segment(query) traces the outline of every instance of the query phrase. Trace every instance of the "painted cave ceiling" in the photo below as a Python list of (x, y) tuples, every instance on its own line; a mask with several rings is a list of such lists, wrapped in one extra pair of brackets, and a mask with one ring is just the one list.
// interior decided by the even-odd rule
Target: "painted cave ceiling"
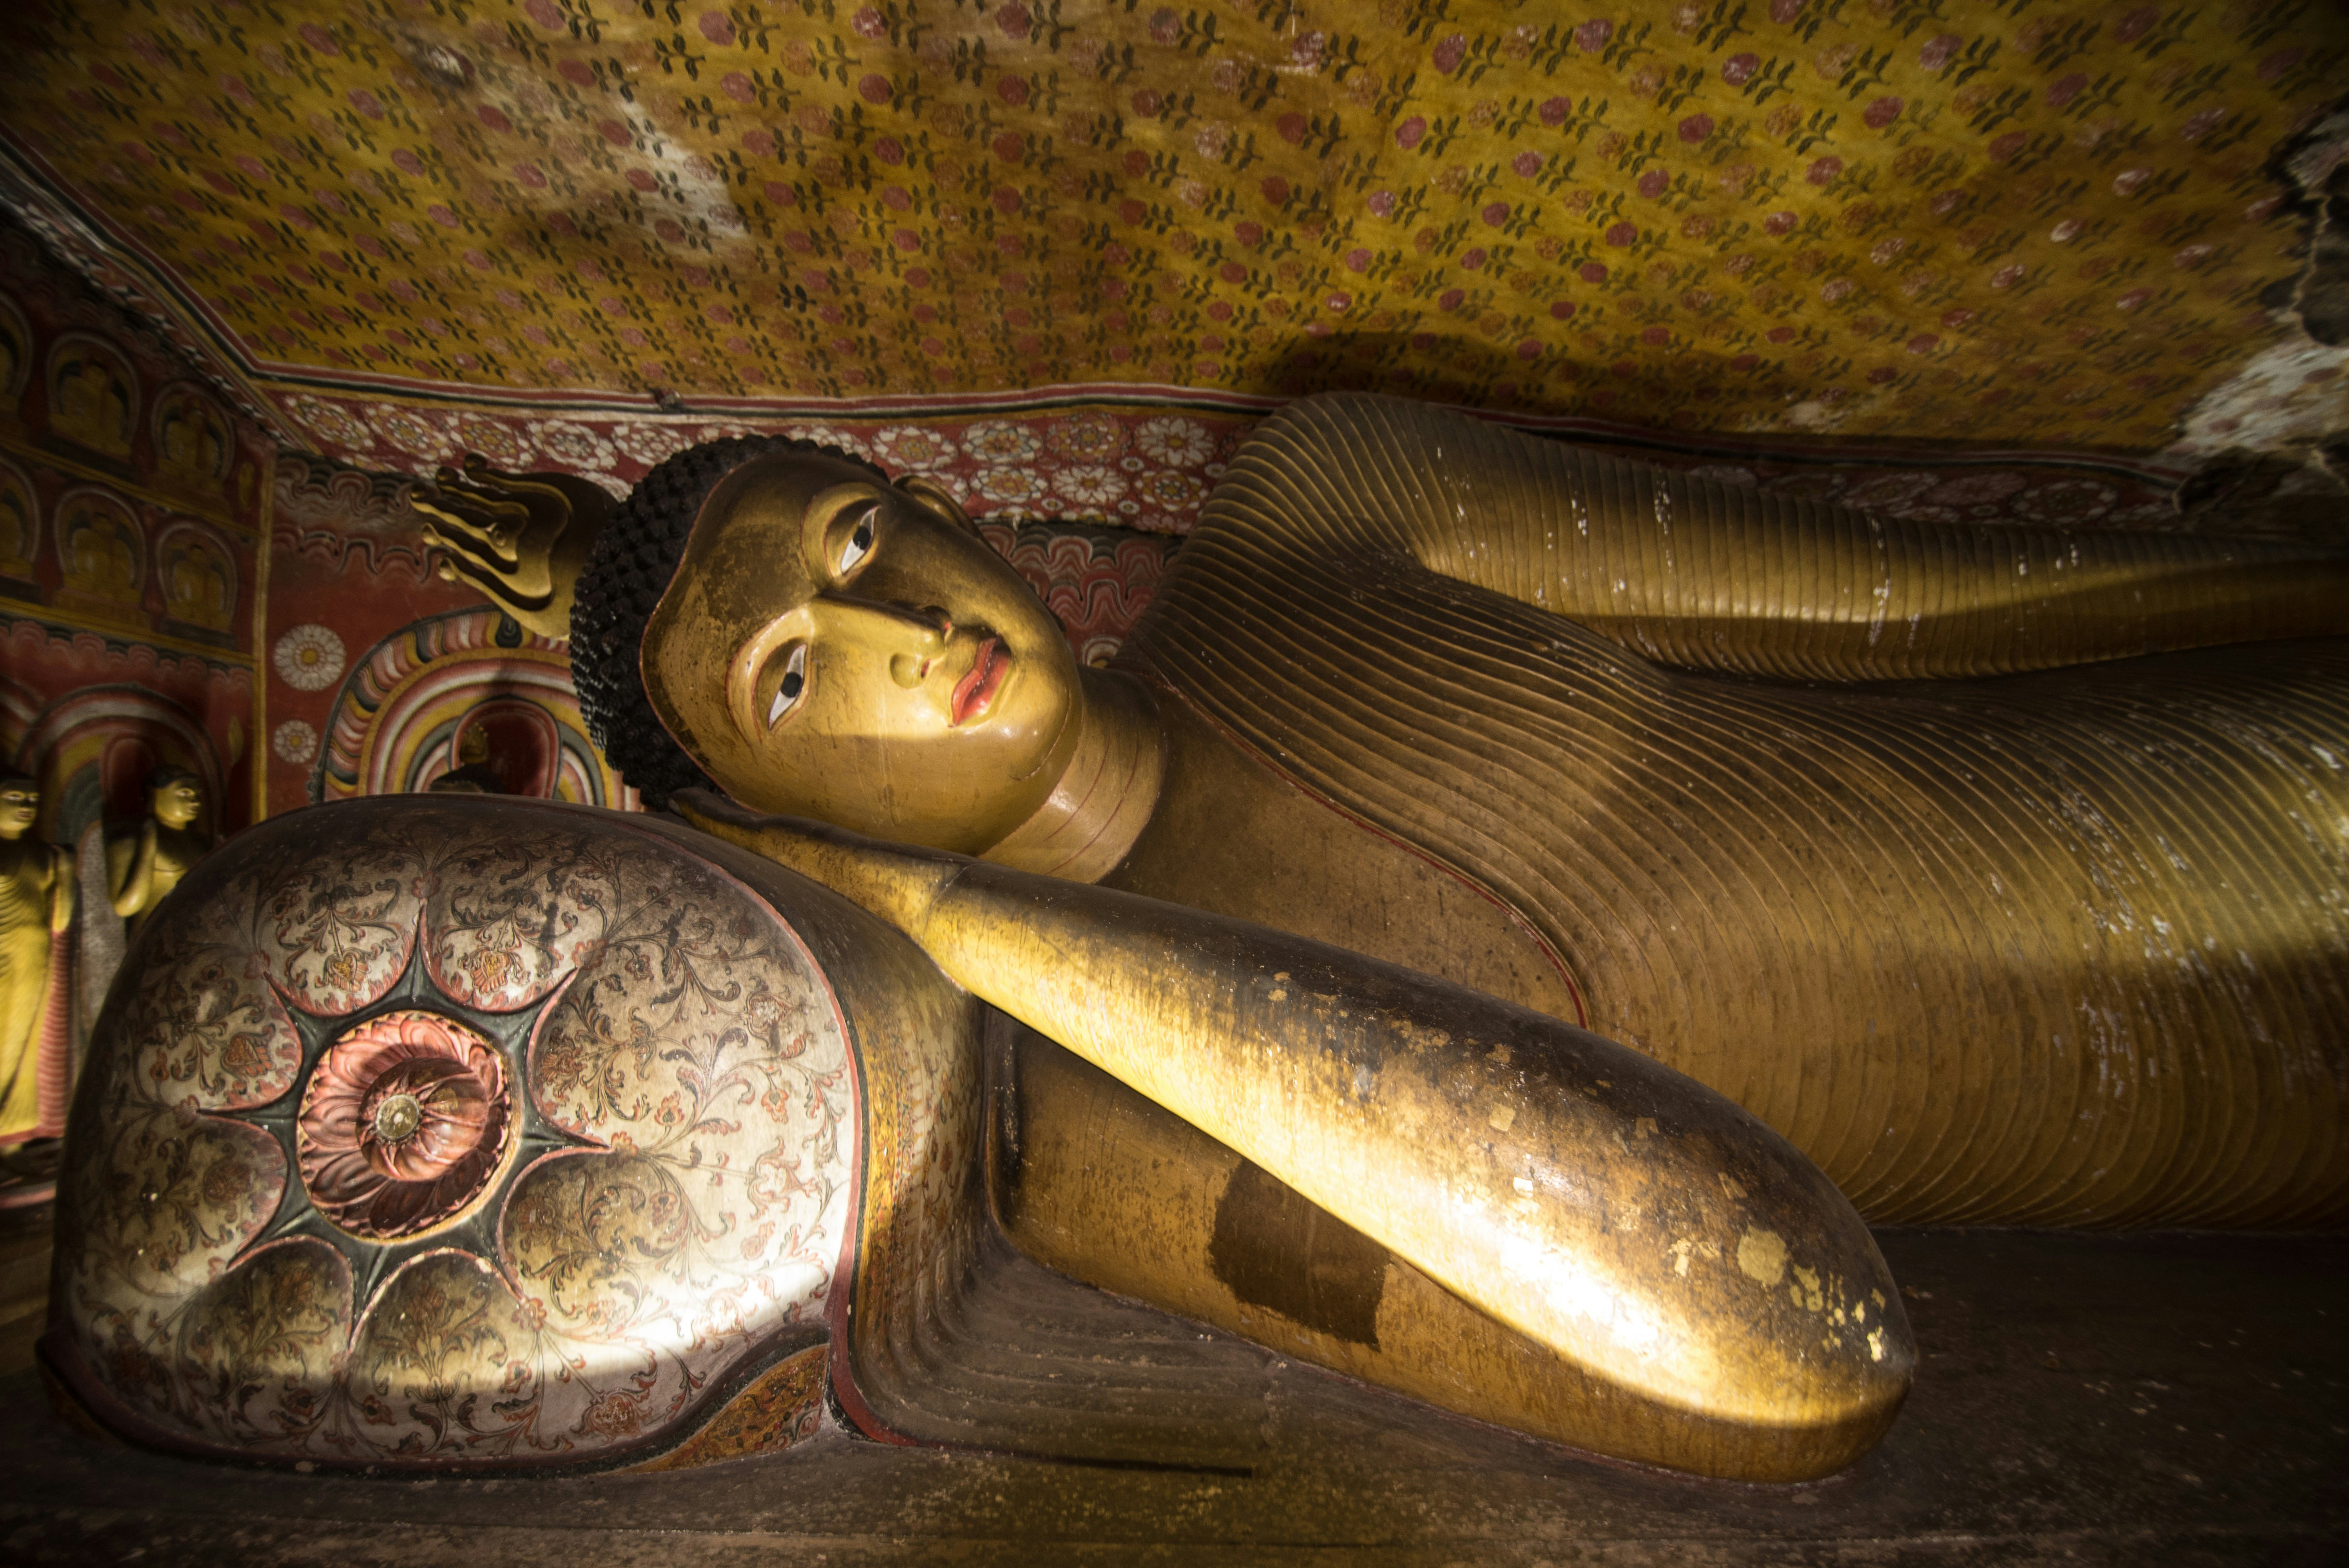
[(1517, 413), (1591, 415), (1651, 426), (2158, 451), (2185, 411), (2292, 328), (2275, 308), (2309, 242), (2274, 157), (2349, 81), (2349, 15), (2327, 0), (2270, 6), (1902, 0), (1740, 0), (1565, 8), (1453, 1), (800, 1), (783, 5), (370, 0), (283, 5), (19, 0), (1, 24), (6, 195), (55, 243), (171, 327), (297, 443), (350, 454), (352, 428), (411, 408), (676, 410), (743, 416), (885, 397), (937, 407), (988, 393), (1125, 387), (1230, 406), (1330, 387), (1371, 387)]

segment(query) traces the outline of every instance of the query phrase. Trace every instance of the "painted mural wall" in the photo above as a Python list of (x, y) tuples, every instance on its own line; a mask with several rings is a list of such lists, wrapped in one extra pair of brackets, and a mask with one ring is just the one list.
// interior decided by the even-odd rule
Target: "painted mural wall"
[[(98, 300), (16, 231), (0, 231), (0, 609), (7, 615), (4, 740), (12, 758), (50, 787), (44, 824), (67, 836), (96, 810), (132, 810), (130, 789), (147, 767), (167, 762), (193, 768), (209, 784), (220, 829), (251, 820), (254, 801), (250, 754), (254, 725), (254, 633), (270, 443), (260, 428), (238, 418), (146, 328)], [(106, 686), (134, 687), (101, 700), (93, 694)]]
[[(40, 783), (43, 807), (32, 835), (69, 850), (79, 871), (81, 916), (72, 944), (77, 1026), (88, 1016), (121, 946), (105, 892), (106, 835), (144, 817), (146, 778), (158, 767), (187, 768), (202, 781), (207, 831), (231, 832), (254, 820), (259, 805), (255, 740), (261, 718), (254, 637), (267, 569), (264, 545), (273, 443), (146, 325), (100, 299), (16, 228), (0, 229), (0, 761)], [(43, 1127), (57, 1119), (45, 1102)]]
[(438, 572), (419, 540), (419, 518), (407, 503), (414, 481), (291, 454), (279, 458), (274, 477), (272, 583), (265, 614), (270, 722), (265, 807), (271, 815), (317, 801), (425, 789), (479, 750), (502, 792), (624, 808), (634, 799), (595, 753), (579, 712), (564, 646), (530, 634)]

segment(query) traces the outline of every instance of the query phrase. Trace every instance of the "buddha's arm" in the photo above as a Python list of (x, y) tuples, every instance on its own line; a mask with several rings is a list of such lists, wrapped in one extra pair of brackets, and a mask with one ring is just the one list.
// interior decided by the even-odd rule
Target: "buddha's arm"
[(71, 927), (78, 907), (78, 890), (73, 859), (64, 849), (57, 848), (50, 850), (52, 880), (50, 911), (50, 928), (53, 934), (62, 934)]
[(2181, 648), (2323, 634), (2349, 629), (2349, 553), (2253, 542), (1891, 520), (1676, 473), (1506, 430), (1464, 415), (1381, 397), (1336, 397), (1297, 404), (1259, 428), (1210, 501), (1208, 521), (1322, 536), (1328, 548), (1403, 548), (1427, 568), (1567, 616), (1655, 661), (1682, 667), (1829, 680), (1962, 677), (2053, 667)]
[(1774, 1425), (1890, 1412), (1907, 1384), (1912, 1355), (1880, 1256), (1849, 1204), (1783, 1140), (1726, 1099), (1624, 1047), (1545, 1016), (1345, 951), (1179, 906), (929, 851), (898, 850), (804, 823), (754, 817), (698, 792), (678, 798), (697, 825), (826, 882), (904, 928), (954, 980), (1182, 1116), (1498, 1319), (1636, 1396), (1733, 1422)]
[(141, 912), (150, 903), (158, 832), (150, 818), (135, 837), (123, 837), (108, 845), (109, 892), (115, 914), (128, 920)]

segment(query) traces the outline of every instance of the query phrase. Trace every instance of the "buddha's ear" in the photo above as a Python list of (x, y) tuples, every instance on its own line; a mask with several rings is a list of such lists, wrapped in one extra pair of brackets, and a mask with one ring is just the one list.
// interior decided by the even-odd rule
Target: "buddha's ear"
[(976, 533), (976, 524), (952, 492), (936, 480), (925, 475), (910, 474), (896, 480), (895, 487), (936, 514)]

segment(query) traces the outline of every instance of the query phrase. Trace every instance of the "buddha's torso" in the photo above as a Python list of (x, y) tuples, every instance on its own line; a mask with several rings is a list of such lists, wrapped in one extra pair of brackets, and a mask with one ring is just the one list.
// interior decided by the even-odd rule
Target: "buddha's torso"
[(32, 1047), (40, 1037), (46, 1006), (52, 1001), (53, 922), (63, 869), (62, 857), (47, 844), (26, 836), (0, 841), (0, 1137), (18, 1134), (36, 1128), (40, 1112), (38, 1070)]
[(50, 846), (27, 837), (0, 841), (0, 985), (5, 985), (21, 951), (32, 945), (46, 954), (58, 873), (58, 857)]
[[(1530, 985), (1542, 948), (1557, 954), (1593, 1027), (1735, 1097), (1792, 1139), (1876, 1218), (1975, 1222), (2311, 1223), (2338, 1219), (2349, 1191), (2349, 1150), (2338, 1142), (2349, 954), (2349, 642), (2217, 649), (1974, 682), (1812, 687), (1671, 674), (1555, 615), (1433, 573), (1399, 552), (1332, 552), (1305, 525), (1285, 532), (1258, 515), (1247, 529), (1204, 524), (1125, 651), (1129, 665), (1179, 696), (1165, 800), (1116, 882), (1353, 946), (1561, 1012)], [(1426, 923), (1392, 923), (1370, 902), (1396, 892), (1434, 913)], [(1521, 922), (1471, 919), (1471, 887), (1487, 891)], [(1241, 759), (1198, 760), (1206, 736)]]
[(1169, 753), (1157, 810), (1129, 853), (1102, 883), (1285, 929), (1475, 987), (1579, 1025), (1587, 1019), (1560, 958), (1520, 915), (1459, 872), (1302, 789), (1266, 764), (1174, 693), (1161, 689), (1159, 708)]

